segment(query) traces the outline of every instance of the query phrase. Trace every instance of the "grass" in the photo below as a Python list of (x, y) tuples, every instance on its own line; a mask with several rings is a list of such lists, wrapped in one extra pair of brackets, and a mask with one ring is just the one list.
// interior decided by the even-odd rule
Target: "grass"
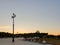
[[(60, 45), (60, 40), (58, 39), (46, 38), (42, 40), (45, 40), (47, 41), (45, 42), (56, 45)], [(41, 41), (42, 39), (43, 38), (40, 39)]]
[[(47, 42), (45, 43), (47, 43), (55, 45), (60, 45), (60, 39), (50, 38), (38, 38), (38, 40), (37, 38), (35, 42), (37, 42), (41, 43), (43, 39), (44, 40)], [(31, 41), (31, 39), (28, 39), (28, 41)]]

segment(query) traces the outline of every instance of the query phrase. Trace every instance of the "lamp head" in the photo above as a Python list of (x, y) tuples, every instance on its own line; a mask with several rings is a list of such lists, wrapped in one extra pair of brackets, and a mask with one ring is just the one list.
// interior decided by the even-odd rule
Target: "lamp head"
[(15, 18), (16, 16), (14, 13), (13, 14), (12, 18)]

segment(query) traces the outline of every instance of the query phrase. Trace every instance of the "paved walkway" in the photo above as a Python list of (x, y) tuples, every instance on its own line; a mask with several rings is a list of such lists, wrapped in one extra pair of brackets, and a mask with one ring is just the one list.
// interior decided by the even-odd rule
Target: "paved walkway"
[(15, 42), (13, 44), (10, 37), (10, 39), (5, 38), (7, 39), (0, 39), (0, 45), (52, 45), (50, 44), (42, 44), (34, 42), (24, 41), (20, 39), (15, 39)]

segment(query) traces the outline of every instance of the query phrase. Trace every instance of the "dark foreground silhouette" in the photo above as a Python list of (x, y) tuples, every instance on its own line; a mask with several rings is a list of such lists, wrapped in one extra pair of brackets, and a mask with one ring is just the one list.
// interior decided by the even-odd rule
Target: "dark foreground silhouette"
[[(14, 34), (14, 37), (17, 38), (22, 37), (26, 38), (30, 38), (31, 36), (31, 38), (35, 37), (44, 38), (51, 38), (56, 39), (60, 39), (60, 35), (54, 36), (56, 35), (48, 35), (48, 33), (42, 33), (37, 32), (33, 33), (29, 33), (19, 34)], [(0, 32), (0, 38), (6, 38), (13, 37), (13, 34), (4, 32)]]

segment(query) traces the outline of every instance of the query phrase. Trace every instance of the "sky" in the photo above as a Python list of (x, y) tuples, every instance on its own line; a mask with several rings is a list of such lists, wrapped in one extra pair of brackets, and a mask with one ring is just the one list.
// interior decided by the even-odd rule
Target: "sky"
[(14, 12), (16, 14), (15, 23), (15, 33), (32, 33), (37, 31), (38, 30), (42, 33), (46, 33), (56, 35), (60, 35), (60, 0), (0, 0), (0, 32), (7, 32), (12, 33), (12, 18), (11, 17), (13, 14)]

